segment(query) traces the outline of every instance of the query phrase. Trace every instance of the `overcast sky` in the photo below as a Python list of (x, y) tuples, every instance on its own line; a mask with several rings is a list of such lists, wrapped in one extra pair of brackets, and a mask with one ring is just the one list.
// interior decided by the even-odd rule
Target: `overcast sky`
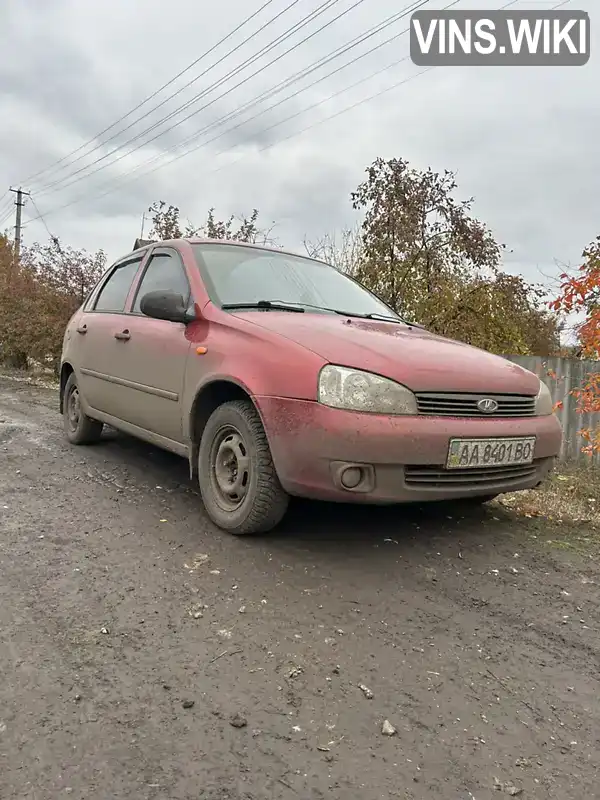
[[(268, 63), (358, 1), (338, 0), (329, 9), (249, 66), (242, 65), (322, 4), (324, 0), (302, 0), (268, 25), (292, 0), (273, 0), (258, 16), (159, 95), (100, 138), (112, 140), (102, 147), (95, 143), (71, 155), (205, 53), (261, 5), (264, 0), (219, 0), (218, 4), (186, 0), (109, 0), (95, 3), (72, 0), (0, 0), (0, 223), (13, 224), (8, 186), (20, 182), (29, 190), (51, 233), (72, 246), (106, 250), (111, 260), (127, 252), (140, 232), (142, 212), (160, 198), (179, 206), (183, 216), (201, 224), (210, 205), (220, 217), (259, 209), (265, 225), (275, 221), (278, 240), (291, 249), (354, 221), (349, 196), (374, 158), (404, 157), (415, 167), (457, 170), (460, 197), (475, 196), (475, 212), (511, 250), (507, 266), (534, 281), (558, 271), (554, 261), (576, 263), (584, 246), (600, 233), (600, 63), (594, 53), (600, 37), (598, 0), (573, 0), (564, 9), (588, 10), (592, 18), (592, 56), (587, 66), (568, 68), (436, 68), (424, 74), (408, 60), (408, 33), (328, 78), (330, 72), (407, 28), (408, 16), (361, 45), (266, 100), (263, 95), (404, 8), (409, 0), (367, 0), (269, 67)], [(49, 238), (39, 219), (24, 228), (25, 243)], [(461, 0), (456, 8), (498, 9), (504, 2)], [(140, 138), (139, 134), (202, 92), (199, 100)], [(397, 83), (396, 88), (333, 119), (315, 124)], [(558, 1), (522, 0), (513, 9), (550, 8)], [(206, 70), (206, 74), (155, 111), (155, 106)], [(189, 138), (196, 151), (169, 165)], [(71, 156), (53, 170), (35, 175), (63, 157)], [(29, 201), (24, 220), (38, 215)], [(450, 1), (436, 0), (426, 7), (441, 8)], [(158, 134), (159, 138), (129, 154), (132, 149)], [(213, 67), (232, 48), (237, 50)], [(237, 45), (256, 32), (242, 48)]]

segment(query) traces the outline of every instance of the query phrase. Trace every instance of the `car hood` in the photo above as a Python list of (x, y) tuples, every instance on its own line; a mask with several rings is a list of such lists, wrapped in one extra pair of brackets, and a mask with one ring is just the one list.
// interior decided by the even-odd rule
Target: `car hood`
[(334, 315), (269, 311), (265, 312), (235, 312), (237, 316), (304, 346), (331, 363), (369, 371), (386, 376), (405, 385), (414, 391), (437, 391), (452, 392), (537, 394), (540, 383), (535, 374), (503, 358), (463, 343), (438, 336), (427, 331), (393, 323)]

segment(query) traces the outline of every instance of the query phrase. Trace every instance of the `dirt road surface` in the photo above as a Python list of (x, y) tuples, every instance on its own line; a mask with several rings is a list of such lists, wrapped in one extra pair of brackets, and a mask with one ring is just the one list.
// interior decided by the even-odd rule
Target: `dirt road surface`
[[(537, 534), (497, 506), (469, 514), (448, 508), (399, 510), (355, 509), (296, 503), (281, 531), (261, 538), (236, 538), (219, 532), (206, 518), (184, 461), (114, 433), (97, 447), (75, 448), (63, 441), (56, 392), (0, 378), (0, 799), (33, 800), (68, 797), (84, 800), (373, 800), (380, 798), (483, 800), (512, 796), (562, 800), (599, 798), (600, 734), (598, 565), (593, 557), (555, 551), (543, 541), (551, 532), (538, 527)], [(381, 733), (387, 719), (396, 734)]]

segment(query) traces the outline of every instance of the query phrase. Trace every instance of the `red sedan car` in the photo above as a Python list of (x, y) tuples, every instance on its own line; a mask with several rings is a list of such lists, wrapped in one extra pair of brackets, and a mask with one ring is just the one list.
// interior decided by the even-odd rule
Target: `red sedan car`
[(561, 431), (547, 387), (532, 373), (500, 357), (436, 335), (405, 321), (365, 288), (324, 262), (274, 249), (226, 241), (191, 239), (144, 244), (111, 266), (67, 325), (63, 346), (60, 405), (68, 440), (77, 445), (97, 442), (106, 424), (183, 456), (198, 479), (206, 511), (218, 526), (237, 535), (271, 530), (284, 517), (290, 494), (333, 501), (388, 504), (469, 498), (484, 502), (500, 493), (536, 487), (548, 474), (561, 447)]

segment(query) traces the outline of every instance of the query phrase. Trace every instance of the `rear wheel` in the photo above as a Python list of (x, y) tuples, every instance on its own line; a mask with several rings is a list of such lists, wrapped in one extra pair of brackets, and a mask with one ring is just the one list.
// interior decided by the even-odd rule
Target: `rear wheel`
[(86, 445), (93, 444), (99, 441), (103, 428), (103, 423), (92, 419), (85, 414), (81, 408), (80, 395), (75, 376), (71, 374), (67, 381), (64, 391), (63, 400), (63, 419), (65, 434), (69, 442), (76, 445)]
[(235, 535), (262, 533), (269, 531), (279, 523), (285, 514), (289, 500), (278, 479), (265, 432), (257, 411), (249, 401), (236, 400), (225, 403), (217, 408), (210, 417), (203, 432), (200, 444), (198, 470), (200, 491), (208, 515), (221, 528)]

